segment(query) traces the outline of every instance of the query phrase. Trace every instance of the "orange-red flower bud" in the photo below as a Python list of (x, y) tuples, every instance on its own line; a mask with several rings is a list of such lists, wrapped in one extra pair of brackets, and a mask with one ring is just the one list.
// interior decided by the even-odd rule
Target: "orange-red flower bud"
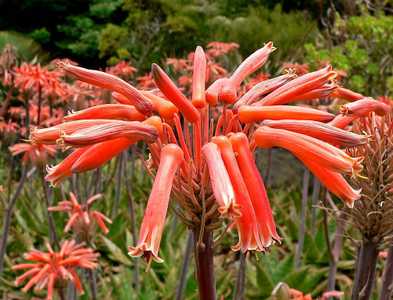
[(287, 83), (266, 96), (260, 101), (255, 104), (260, 105), (274, 105), (285, 104), (289, 102), (296, 97), (302, 95), (315, 89), (319, 89), (325, 85), (331, 80), (335, 78), (337, 72), (331, 71), (330, 65), (320, 70), (303, 75)]
[(71, 121), (89, 119), (116, 119), (132, 121), (143, 121), (146, 117), (138, 111), (135, 107), (131, 105), (119, 104), (104, 104), (91, 107), (85, 109), (80, 111), (74, 112), (64, 117), (64, 121)]
[(293, 73), (288, 73), (274, 78), (263, 81), (255, 85), (237, 101), (234, 105), (234, 109), (238, 109), (241, 105), (250, 105), (259, 99), (258, 98), (271, 92), (280, 87), (297, 76)]
[(193, 70), (192, 89), (192, 104), (197, 108), (201, 108), (205, 107), (206, 103), (205, 94), (206, 70), (206, 57), (202, 47), (198, 46), (194, 54)]
[(30, 135), (30, 139), (32, 143), (43, 144), (56, 144), (57, 140), (64, 134), (68, 135), (80, 130), (88, 128), (93, 126), (106, 124), (114, 122), (113, 120), (105, 119), (93, 119), (91, 120), (79, 120), (62, 123), (58, 125), (47, 128), (34, 128)]
[(73, 165), (83, 153), (85, 153), (90, 146), (89, 146), (81, 148), (75, 149), (72, 153), (68, 155), (65, 159), (55, 166), (47, 166), (46, 170), (47, 172), (47, 176), (46, 174), (45, 180), (50, 182), (53, 186), (55, 186), (66, 178), (72, 175), (72, 170), (71, 170)]
[(297, 157), (304, 162), (309, 160), (316, 161), (322, 166), (335, 172), (343, 172), (349, 174), (357, 174), (361, 171), (362, 167), (360, 163), (362, 161), (358, 158), (352, 158), (343, 151), (325, 142), (306, 135), (281, 129), (276, 129), (265, 126), (262, 126), (255, 131), (254, 136), (255, 144), (260, 147), (265, 148), (280, 147), (286, 149), (291, 152)]
[(378, 115), (382, 116), (391, 111), (391, 107), (388, 105), (380, 101), (375, 100), (371, 98), (363, 98), (363, 99), (352, 102), (348, 104), (344, 105), (340, 108), (340, 113), (344, 115), (344, 116), (349, 115), (354, 115), (358, 117), (366, 116), (369, 113), (373, 111), (374, 112)]
[(148, 142), (152, 142), (156, 140), (158, 136), (158, 133), (155, 127), (136, 121), (114, 121), (110, 123), (94, 126), (74, 132), (70, 135), (63, 134), (60, 139), (60, 143), (69, 146), (86, 146), (118, 138), (127, 138), (135, 140), (144, 140)]
[(144, 96), (150, 100), (153, 106), (153, 110), (159, 114), (160, 116), (166, 120), (172, 120), (174, 116), (174, 114), (178, 113), (178, 109), (174, 104), (169, 101), (165, 100), (164, 98), (160, 97), (149, 91), (141, 91), (141, 92)]
[(218, 102), (220, 99), (219, 98), (222, 87), (227, 79), (228, 78), (220, 78), (213, 82), (206, 91), (205, 95), (206, 97), (206, 101), (212, 106), (216, 106)]
[(335, 84), (326, 84), (319, 88), (313, 89), (302, 94), (296, 96), (291, 99), (287, 99), (289, 100), (285, 102), (287, 103), (292, 103), (298, 101), (304, 101), (325, 98), (329, 97), (334, 91), (337, 87)]
[(357, 146), (363, 144), (367, 142), (368, 137), (364, 135), (360, 135), (343, 130), (327, 124), (315, 121), (305, 120), (266, 120), (261, 123), (261, 125), (267, 126), (278, 129), (283, 129), (299, 133), (313, 137), (324, 141), (334, 145), (346, 147), (352, 147)]
[(355, 101), (363, 98), (365, 97), (361, 94), (342, 87), (337, 87), (339, 88), (335, 89), (331, 96), (337, 98), (349, 101)]
[(256, 51), (244, 60), (233, 73), (233, 74), (230, 78), (234, 85), (236, 87), (240, 86), (241, 82), (248, 76), (263, 66), (267, 60), (269, 56), (275, 49), (272, 42), (268, 42), (261, 48)]
[(87, 148), (80, 156), (72, 165), (71, 169), (72, 173), (79, 173), (84, 172), (95, 169), (101, 166), (123, 151), (136, 142), (137, 141), (132, 139), (126, 138), (119, 138), (117, 139), (111, 140), (95, 144)]
[(278, 105), (270, 106), (250, 106), (246, 105), (240, 107), (238, 112), (239, 116), (239, 120), (244, 123), (249, 123), (266, 120), (266, 119), (275, 120), (287, 119), (304, 120), (312, 120), (324, 122), (331, 121), (334, 117), (334, 115), (330, 113), (312, 108), (295, 106)]
[(200, 115), (198, 111), (192, 104), (176, 86), (166, 73), (156, 64), (152, 64), (152, 72), (154, 80), (157, 86), (169, 101), (171, 101), (182, 113), (187, 120), (193, 123), (197, 122), (200, 118)]
[(123, 95), (128, 98), (131, 104), (135, 106), (137, 110), (146, 115), (150, 114), (152, 110), (152, 106), (149, 100), (148, 100), (135, 88), (123, 80), (115, 76), (101, 71), (91, 70), (79, 67), (69, 64), (62, 64), (62, 66), (66, 72), (72, 75), (77, 78), (77, 79), (93, 85), (113, 91), (117, 92)]
[(338, 197), (345, 202), (348, 206), (352, 208), (355, 201), (359, 199), (361, 195), (361, 190), (357, 190), (353, 189), (340, 173), (335, 172), (328, 169), (322, 166), (316, 161), (310, 160), (303, 160), (303, 162), (306, 166), (320, 181), (327, 189)]

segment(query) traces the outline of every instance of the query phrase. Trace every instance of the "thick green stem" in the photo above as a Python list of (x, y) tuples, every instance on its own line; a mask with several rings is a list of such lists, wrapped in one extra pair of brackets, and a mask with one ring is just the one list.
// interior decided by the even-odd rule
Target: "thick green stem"
[(213, 236), (212, 232), (205, 232), (203, 236), (202, 243), (198, 243), (198, 232), (194, 233), (194, 242), (196, 269), (196, 275), (198, 283), (199, 290), (200, 300), (216, 300), (216, 291), (214, 273), (214, 263)]

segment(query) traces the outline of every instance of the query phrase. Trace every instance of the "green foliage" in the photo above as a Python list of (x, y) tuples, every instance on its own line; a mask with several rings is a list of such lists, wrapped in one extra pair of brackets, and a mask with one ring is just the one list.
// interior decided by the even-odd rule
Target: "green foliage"
[(91, 18), (83, 16), (72, 16), (67, 19), (67, 25), (58, 25), (58, 30), (63, 33), (68, 38), (58, 43), (58, 47), (69, 50), (73, 54), (83, 58), (87, 58), (98, 54), (98, 41), (99, 32), (94, 22)]
[(17, 49), (18, 55), (22, 60), (30, 61), (36, 58), (40, 61), (44, 61), (48, 58), (48, 54), (42, 49), (42, 47), (31, 38), (25, 35), (16, 32), (8, 31), (0, 31), (0, 53), (4, 47), (8, 44), (12, 45)]
[(229, 18), (222, 16), (216, 16), (210, 20), (210, 27), (215, 29), (212, 33), (212, 40), (220, 40), (240, 43), (240, 51), (244, 56), (250, 54), (251, 49), (257, 49), (261, 47), (264, 42), (271, 41), (281, 50), (276, 53), (271, 58), (276, 62), (291, 59), (298, 55), (302, 55), (303, 45), (306, 41), (311, 41), (316, 31), (316, 23), (309, 18), (305, 13), (301, 12), (284, 13), (278, 4), (272, 11), (262, 6), (256, 7), (250, 6), (243, 15), (239, 15), (234, 18)]
[(50, 32), (44, 27), (42, 28), (36, 29), (30, 33), (30, 36), (36, 41), (41, 44), (46, 44), (49, 42), (50, 38)]
[[(392, 80), (393, 72), (393, 62), (390, 55), (393, 51), (393, 42), (390, 36), (393, 31), (393, 17), (382, 14), (373, 15), (365, 14), (360, 16), (353, 16), (346, 18), (337, 15), (335, 24), (331, 32), (332, 36), (331, 42), (322, 35), (317, 47), (312, 44), (306, 44), (306, 60), (310, 63), (313, 68), (317, 68), (321, 62), (329, 62), (336, 68), (345, 71), (350, 79), (346, 83), (348, 87), (362, 93), (372, 95), (379, 95), (388, 94), (393, 92)], [(333, 46), (329, 47), (329, 43), (333, 43)]]

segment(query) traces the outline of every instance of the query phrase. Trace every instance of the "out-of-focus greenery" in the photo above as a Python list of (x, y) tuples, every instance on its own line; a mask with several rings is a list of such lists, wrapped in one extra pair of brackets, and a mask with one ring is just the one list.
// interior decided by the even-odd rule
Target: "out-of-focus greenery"
[(8, 31), (0, 31), (0, 49), (2, 49), (8, 44), (10, 44), (17, 48), (20, 59), (30, 61), (36, 58), (39, 60), (44, 60), (48, 58), (48, 53), (43, 50), (39, 43), (38, 43), (31, 38), (25, 35), (16, 32)]
[(11, 0), (4, 8), (5, 12), (17, 9), (24, 18), (17, 22), (8, 16), (0, 24), (8, 30), (16, 30), (27, 34), (56, 57), (69, 57), (86, 65), (102, 66), (107, 63), (112, 64), (122, 59), (133, 59), (135, 67), (148, 69), (147, 63), (171, 56), (180, 57), (193, 50), (196, 44), (204, 45), (213, 40), (240, 43), (240, 53), (245, 56), (268, 40), (274, 40), (280, 49), (280, 59), (302, 53), (302, 45), (306, 42), (311, 42), (318, 24), (307, 11), (295, 10), (302, 7), (295, 3), (292, 7), (287, 0), (282, 2), (287, 11), (283, 11), (282, 6), (276, 1), (261, 0), (247, 1), (241, 0), (233, 1), (223, 0), (213, 1), (191, 0), (159, 0), (147, 1), (125, 0), (80, 0), (69, 3), (65, 1), (55, 1), (48, 3), (42, 0), (29, 0), (20, 5)]
[(393, 30), (393, 17), (380, 12), (379, 14), (372, 15), (367, 12), (361, 15), (348, 17), (336, 15), (336, 20), (330, 34), (330, 38), (327, 39), (325, 33), (320, 36), (316, 44), (306, 44), (306, 59), (315, 69), (319, 66), (321, 62), (330, 62), (333, 66), (346, 72), (349, 79), (346, 83), (348, 87), (362, 93), (372, 95), (381, 94), (391, 94), (393, 91), (393, 61), (392, 57), (393, 49), (393, 40), (391, 37)]

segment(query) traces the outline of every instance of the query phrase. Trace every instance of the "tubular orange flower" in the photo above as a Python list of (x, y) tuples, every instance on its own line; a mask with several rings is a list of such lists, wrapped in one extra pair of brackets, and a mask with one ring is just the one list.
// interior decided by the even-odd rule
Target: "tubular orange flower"
[(328, 190), (334, 194), (339, 198), (345, 202), (348, 206), (352, 208), (354, 204), (354, 202), (360, 198), (361, 194), (360, 195), (361, 190), (356, 190), (352, 188), (340, 173), (332, 171), (320, 165), (318, 161), (314, 161), (311, 159), (305, 159), (301, 161), (305, 164), (305, 165), (320, 181)]
[(335, 89), (331, 96), (337, 98), (349, 101), (355, 101), (363, 98), (365, 97), (361, 94), (342, 87), (337, 87), (339, 88)]
[(217, 145), (210, 142), (203, 146), (202, 150), (208, 169), (213, 192), (216, 200), (219, 206), (219, 212), (223, 215), (229, 214), (233, 213), (234, 209), (234, 191), (229, 176), (222, 159)]
[(220, 94), (222, 87), (227, 79), (228, 78), (220, 78), (213, 82), (206, 91), (205, 95), (206, 97), (206, 101), (212, 106), (216, 106), (218, 103)]
[(260, 105), (274, 105), (285, 104), (291, 101), (293, 98), (311, 91), (315, 89), (319, 89), (326, 84), (336, 76), (336, 72), (332, 71), (330, 65), (320, 70), (303, 75), (295, 79), (276, 89), (276, 90), (269, 94), (260, 101), (255, 104)]
[(259, 83), (255, 85), (237, 101), (234, 105), (234, 109), (238, 109), (241, 105), (250, 105), (259, 99), (258, 98), (275, 90), (294, 78), (296, 77), (296, 74), (291, 73), (287, 73), (278, 77), (266, 80)]
[(230, 139), (233, 149), (237, 155), (236, 157), (244, 181), (247, 187), (248, 192), (250, 196), (256, 217), (260, 234), (263, 238), (263, 244), (266, 248), (271, 244), (273, 240), (279, 241), (280, 239), (279, 235), (277, 234), (276, 227), (273, 217), (272, 212), (264, 184), (251, 153), (247, 137), (244, 133), (237, 133), (230, 136)]
[(342, 129), (344, 129), (356, 119), (358, 118), (357, 116), (353, 115), (349, 116), (345, 116), (341, 114), (337, 115), (336, 115), (334, 119), (328, 123), (329, 125)]
[(93, 85), (106, 89), (117, 92), (123, 95), (128, 98), (131, 103), (135, 106), (137, 110), (144, 114), (150, 114), (152, 110), (152, 106), (149, 100), (148, 100), (135, 88), (123, 80), (113, 75), (104, 72), (86, 69), (69, 64), (62, 63), (60, 66), (68, 73), (80, 80)]
[(95, 120), (81, 120), (73, 121), (62, 123), (58, 125), (47, 128), (34, 128), (30, 135), (30, 139), (33, 144), (56, 144), (57, 140), (64, 134), (71, 134), (79, 130), (85, 129), (93, 126), (111, 123), (113, 122), (113, 120), (105, 119), (97, 119)]
[(123, 151), (136, 142), (135, 140), (127, 138), (120, 138), (112, 140), (95, 144), (87, 148), (80, 156), (72, 165), (71, 169), (72, 173), (79, 173), (84, 172), (95, 169), (101, 166)]
[[(153, 111), (157, 113), (163, 118), (167, 120), (171, 120), (172, 119), (174, 114), (179, 112), (177, 108), (174, 104), (169, 101), (165, 100), (165, 99), (154, 94), (153, 92), (140, 90), (142, 91), (139, 92), (148, 99), (149, 99), (152, 105), (153, 109)], [(131, 102), (124, 96), (123, 95), (113, 91), (112, 96), (116, 102), (127, 105), (132, 105), (132, 102)]]
[(201, 108), (205, 107), (206, 103), (205, 94), (206, 70), (206, 57), (202, 47), (198, 46), (194, 54), (193, 74), (192, 85), (192, 104), (197, 108)]
[(263, 66), (267, 60), (271, 52), (273, 52), (275, 49), (272, 42), (267, 42), (265, 46), (256, 51), (244, 60), (234, 72), (230, 79), (233, 83), (235, 87), (238, 87), (245, 78), (255, 71)]
[(193, 123), (197, 122), (200, 118), (200, 115), (198, 111), (187, 99), (176, 86), (166, 73), (156, 64), (152, 64), (152, 72), (155, 83), (168, 100), (172, 102), (184, 115), (187, 120)]
[(311, 90), (302, 94), (296, 96), (286, 102), (287, 103), (292, 103), (298, 101), (314, 100), (317, 99), (325, 98), (331, 95), (337, 87), (335, 84), (326, 84), (322, 86), (322, 87)]
[(97, 266), (97, 258), (99, 254), (94, 252), (91, 248), (84, 248), (82, 244), (78, 244), (72, 240), (63, 243), (59, 252), (54, 252), (52, 248), (47, 244), (48, 252), (33, 250), (25, 254), (24, 258), (33, 263), (24, 263), (13, 266), (12, 269), (17, 270), (30, 269), (15, 280), (15, 284), (19, 285), (27, 279), (30, 278), (29, 280), (22, 290), (26, 292), (35, 285), (37, 291), (47, 287), (47, 300), (52, 300), (56, 282), (64, 282), (69, 281), (73, 282), (78, 293), (82, 294), (83, 292), (81, 281), (77, 273), (77, 268), (90, 269), (95, 269)]
[(262, 126), (256, 130), (254, 134), (255, 144), (260, 147), (264, 148), (279, 147), (289, 150), (302, 161), (318, 161), (318, 163), (326, 168), (336, 172), (342, 172), (350, 174), (358, 174), (362, 169), (359, 158), (352, 158), (343, 151), (327, 143), (306, 135), (281, 129), (276, 129), (264, 126)]
[(73, 165), (83, 153), (87, 151), (87, 149), (91, 147), (89, 146), (85, 147), (76, 149), (70, 154), (61, 162), (58, 165), (49, 167), (49, 166), (46, 167), (47, 173), (48, 173), (45, 178), (45, 180), (50, 182), (53, 186), (55, 186), (63, 180), (68, 177), (72, 175), (72, 170), (71, 170)]
[[(364, 99), (365, 101), (361, 100), (351, 103), (351, 105), (346, 105), (341, 108), (342, 114), (337, 115), (333, 120), (329, 122), (329, 125), (339, 128), (344, 129), (355, 120), (360, 117), (366, 117), (370, 113), (377, 110), (379, 115), (384, 115), (391, 110), (390, 106), (386, 105), (385, 103), (374, 100), (368, 99)], [(356, 105), (354, 104), (358, 101), (362, 101)], [(379, 103), (373, 103), (377, 101)]]
[(363, 99), (355, 101), (349, 104), (343, 105), (340, 109), (340, 113), (344, 115), (345, 116), (349, 115), (354, 115), (358, 117), (366, 116), (369, 112), (373, 111), (374, 112), (378, 115), (382, 116), (391, 111), (391, 107), (388, 105), (380, 101), (375, 100), (371, 98), (363, 98)]
[(299, 133), (313, 137), (324, 141), (334, 145), (346, 147), (354, 147), (366, 143), (368, 138), (367, 136), (355, 134), (321, 122), (306, 120), (266, 120), (261, 123), (261, 125), (266, 126), (273, 128), (279, 129), (283, 129)]
[(167, 120), (171, 120), (173, 118), (174, 114), (178, 113), (178, 109), (174, 104), (169, 101), (165, 100), (165, 99), (158, 96), (151, 92), (147, 91), (141, 91), (141, 92), (144, 96), (150, 100), (153, 106), (153, 110), (158, 113), (161, 117)]
[(183, 152), (180, 147), (174, 144), (169, 144), (164, 146), (161, 151), (160, 162), (145, 212), (141, 228), (138, 242), (136, 247), (129, 247), (129, 255), (134, 256), (144, 256), (149, 263), (152, 259), (158, 262), (162, 262), (163, 261), (158, 255), (159, 248), (163, 230), (173, 182), (176, 172), (184, 160)]
[(244, 123), (251, 123), (267, 119), (276, 120), (288, 119), (301, 120), (312, 120), (324, 122), (331, 121), (334, 117), (334, 115), (324, 111), (319, 110), (306, 107), (292, 106), (281, 105), (269, 106), (249, 106), (245, 105), (240, 107), (238, 112), (239, 116), (239, 120)]
[(59, 143), (63, 145), (78, 147), (79, 146), (85, 146), (119, 138), (124, 138), (133, 139), (134, 141), (143, 140), (147, 142), (152, 142), (156, 140), (158, 136), (158, 133), (155, 127), (136, 121), (113, 121), (110, 123), (94, 126), (76, 131), (69, 135), (65, 134), (61, 136)]
[(69, 213), (69, 218), (67, 223), (64, 229), (64, 232), (68, 232), (72, 227), (76, 233), (81, 231), (89, 235), (92, 230), (93, 220), (100, 228), (106, 235), (109, 231), (105, 223), (113, 224), (111, 220), (100, 212), (95, 210), (91, 210), (91, 205), (98, 199), (103, 195), (99, 194), (90, 197), (86, 202), (86, 204), (79, 204), (75, 195), (70, 191), (70, 200), (66, 200), (59, 202), (57, 206), (53, 206), (48, 208), (49, 211), (60, 211)]
[(98, 105), (76, 112), (74, 112), (64, 117), (64, 121), (71, 121), (89, 119), (116, 119), (132, 121), (143, 121), (147, 117), (140, 113), (135, 107), (131, 105), (117, 104), (104, 104), (102, 105)]
[(256, 51), (240, 64), (238, 68), (234, 71), (233, 75), (229, 78), (223, 78), (219, 79), (215, 82), (208, 88), (206, 93), (207, 101), (212, 105), (216, 105), (218, 100), (222, 101), (226, 103), (234, 103), (237, 99), (237, 89), (240, 85), (243, 80), (249, 75), (254, 72), (262, 66), (266, 61), (270, 53), (275, 50), (272, 42), (268, 42), (264, 47)]
[(212, 138), (212, 142), (218, 145), (224, 163), (234, 189), (235, 197), (235, 205), (240, 214), (235, 220), (238, 229), (239, 243), (231, 248), (236, 251), (240, 250), (244, 252), (251, 250), (264, 250), (263, 239), (259, 234), (256, 217), (248, 191), (237, 162), (236, 157), (231, 144), (228, 138), (224, 136), (221, 136)]

